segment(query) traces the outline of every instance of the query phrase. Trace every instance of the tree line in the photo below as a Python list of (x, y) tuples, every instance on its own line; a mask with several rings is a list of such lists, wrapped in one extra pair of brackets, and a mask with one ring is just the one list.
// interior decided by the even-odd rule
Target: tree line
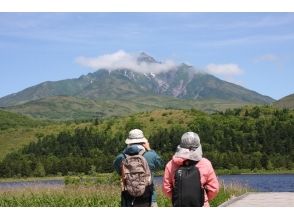
[[(254, 170), (264, 169), (271, 170), (279, 168), (294, 169), (294, 110), (279, 110), (269, 106), (250, 107), (246, 107), (210, 114), (200, 113), (194, 110), (184, 110), (185, 114), (193, 114), (193, 120), (187, 124), (170, 124), (165, 128), (159, 128), (151, 132), (148, 138), (152, 148), (156, 150), (165, 164), (172, 157), (183, 133), (189, 130), (199, 133), (203, 150), (204, 156), (211, 160), (213, 165), (217, 169), (249, 169)], [(144, 131), (145, 124), (140, 121), (139, 115), (124, 124), (124, 129), (115, 131), (111, 129), (114, 121), (109, 122), (106, 129), (97, 129), (97, 121), (85, 128), (80, 128), (73, 131), (62, 132), (57, 135), (47, 135), (25, 146), (22, 150), (10, 153), (0, 162), (0, 177), (31, 176), (66, 175), (82, 173), (89, 174), (96, 172), (113, 172), (112, 164), (115, 156), (126, 147), (124, 142), (129, 130), (133, 128), (139, 128)], [(151, 119), (149, 123), (155, 123)]]

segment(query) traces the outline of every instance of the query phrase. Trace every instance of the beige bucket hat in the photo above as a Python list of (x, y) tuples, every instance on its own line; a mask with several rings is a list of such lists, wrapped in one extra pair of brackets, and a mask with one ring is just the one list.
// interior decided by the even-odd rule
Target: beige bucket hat
[(143, 132), (139, 129), (134, 129), (130, 131), (128, 137), (125, 141), (125, 143), (129, 145), (129, 144), (142, 143), (147, 143), (148, 141), (144, 136)]

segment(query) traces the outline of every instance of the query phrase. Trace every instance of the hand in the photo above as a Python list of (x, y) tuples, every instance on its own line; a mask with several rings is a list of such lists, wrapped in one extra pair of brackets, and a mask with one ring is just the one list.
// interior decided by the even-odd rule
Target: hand
[(149, 143), (150, 142), (147, 142), (142, 145), (147, 151), (151, 150)]

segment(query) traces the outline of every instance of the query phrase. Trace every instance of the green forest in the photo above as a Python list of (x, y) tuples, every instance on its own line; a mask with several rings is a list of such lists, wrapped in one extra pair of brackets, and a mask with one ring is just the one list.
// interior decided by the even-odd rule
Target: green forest
[(40, 135), (33, 141), (18, 150), (8, 153), (0, 163), (0, 177), (22, 177), (37, 176), (86, 174), (113, 172), (112, 164), (115, 157), (126, 147), (124, 142), (129, 131), (134, 128), (142, 129), (149, 140), (151, 146), (161, 157), (165, 164), (173, 155), (183, 133), (187, 131), (193, 131), (199, 134), (203, 149), (204, 157), (208, 158), (216, 169), (248, 169), (253, 170), (294, 169), (294, 110), (278, 109), (268, 106), (257, 106), (251, 107), (247, 106), (241, 108), (228, 110), (211, 114), (204, 113), (193, 109), (189, 110), (168, 110), (140, 113), (122, 118), (97, 119), (87, 122), (87, 126), (83, 126), (70, 130), (65, 130), (56, 134)]

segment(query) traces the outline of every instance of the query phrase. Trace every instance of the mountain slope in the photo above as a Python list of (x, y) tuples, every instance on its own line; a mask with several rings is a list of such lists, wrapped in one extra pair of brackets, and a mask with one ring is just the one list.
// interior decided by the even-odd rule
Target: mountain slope
[(55, 82), (49, 81), (30, 87), (17, 93), (6, 96), (0, 99), (0, 106), (11, 106), (25, 103), (30, 101), (37, 100), (41, 98), (60, 95), (61, 96), (74, 96), (80, 92), (89, 84), (88, 80), (83, 78), (78, 78), (80, 79), (71, 79), (56, 81)]
[(159, 77), (164, 78), (165, 81), (170, 81), (169, 86), (162, 94), (173, 96), (180, 98), (199, 100), (216, 99), (223, 100), (240, 102), (263, 103), (270, 103), (274, 100), (272, 98), (258, 94), (257, 92), (246, 89), (238, 85), (221, 80), (214, 76), (209, 74), (203, 73), (196, 73), (195, 75), (194, 69), (185, 65), (181, 65), (177, 73), (171, 74), (172, 73), (158, 75)]
[(139, 112), (165, 108), (180, 109), (190, 109), (192, 108), (201, 110), (208, 112), (222, 111), (228, 108), (234, 108), (251, 103), (246, 103), (226, 102), (222, 100), (199, 101), (195, 102), (194, 100), (187, 100), (165, 96), (138, 96), (131, 99), (125, 99), (95, 100), (75, 97), (67, 96), (54, 96), (52, 97), (48, 97), (18, 105), (4, 108), (5, 110), (30, 116), (36, 118), (42, 119), (61, 120), (89, 119), (113, 116), (117, 116), (130, 115), (128, 114)]
[[(241, 104), (262, 104), (273, 103), (273, 99), (242, 87), (219, 79), (209, 74), (197, 71), (190, 65), (182, 64), (156, 74), (152, 72), (136, 72), (130, 69), (118, 69), (112, 70), (100, 69), (96, 72), (87, 74), (75, 79), (70, 79), (53, 82), (45, 82), (28, 88), (17, 93), (0, 98), (0, 107), (9, 107), (10, 110), (36, 116), (42, 118), (58, 118), (67, 114), (66, 118), (75, 118), (94, 117), (96, 113), (101, 116), (108, 116), (118, 112), (118, 115), (140, 111), (169, 106), (170, 100), (167, 98), (176, 99), (171, 102), (179, 104), (175, 108), (186, 108), (182, 106), (197, 106), (204, 110), (202, 105), (209, 101), (209, 105), (214, 102), (240, 105)], [(151, 103), (149, 107), (141, 103), (133, 104), (133, 100), (145, 96), (157, 96), (165, 98), (159, 98), (162, 103)], [(158, 65), (162, 64), (143, 52), (137, 59), (137, 63), (142, 63), (146, 66), (151, 65)], [(186, 100), (189, 104), (177, 100), (182, 99)], [(219, 110), (210, 106), (212, 111)], [(122, 105), (122, 103), (127, 103), (131, 106)], [(108, 104), (104, 102), (108, 100)]]
[(273, 106), (280, 108), (283, 108), (294, 109), (294, 94), (290, 94), (292, 95), (289, 95), (273, 103)]
[(43, 121), (38, 121), (20, 114), (10, 112), (6, 111), (0, 110), (0, 130), (5, 130), (11, 128), (16, 129), (14, 128), (25, 127), (30, 127), (42, 125), (46, 125), (47, 123)]

